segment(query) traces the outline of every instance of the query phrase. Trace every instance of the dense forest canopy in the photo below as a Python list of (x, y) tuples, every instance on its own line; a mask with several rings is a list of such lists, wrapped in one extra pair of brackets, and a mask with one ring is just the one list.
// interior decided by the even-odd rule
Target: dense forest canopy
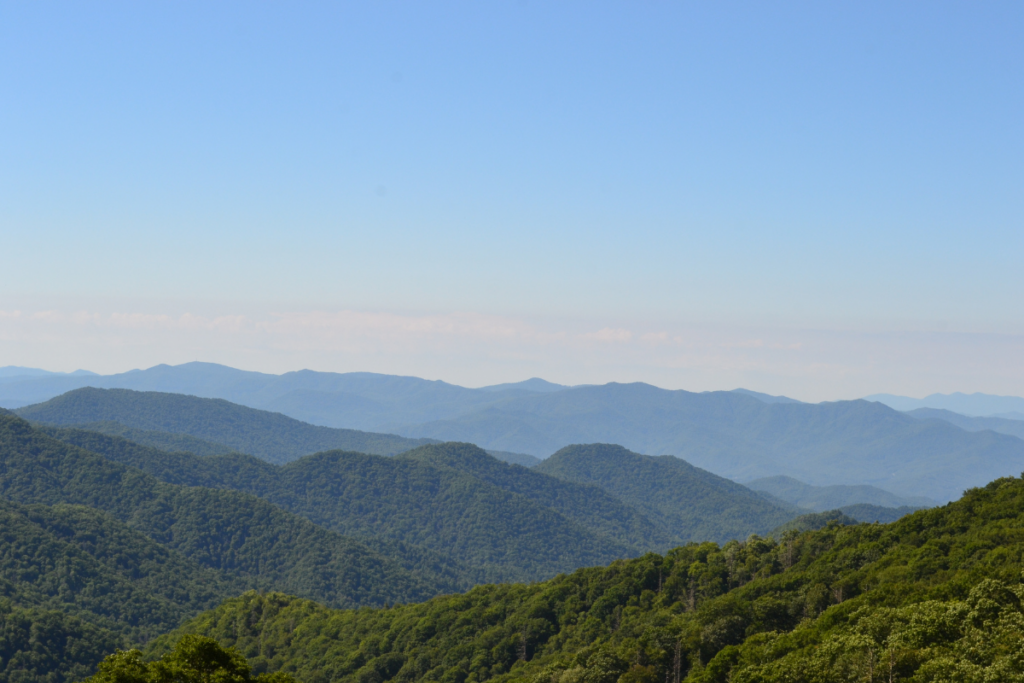
[(663, 555), (651, 554), (565, 575), (538, 584), (481, 586), (463, 595), (436, 598), (422, 604), (341, 612), (280, 594), (248, 593), (196, 618), (151, 646), (150, 653), (162, 653), (179, 633), (196, 632), (237, 648), (266, 670), (287, 670), (304, 682), (432, 680), (459, 683), (493, 680), (617, 683), (676, 681), (788, 681), (814, 683), (841, 681), (1024, 681), (1024, 587), (1024, 480), (1006, 478), (966, 493), (962, 500), (937, 509), (921, 511), (892, 524), (830, 525), (818, 531), (788, 534), (778, 541), (754, 537), (744, 542), (690, 544)]
[[(1002, 478), (942, 508), (919, 511), (891, 524), (858, 524), (855, 516), (890, 520), (910, 510), (863, 505), (810, 514), (673, 458), (644, 456), (613, 445), (570, 446), (534, 469), (499, 462), (472, 444), (426, 444), (391, 457), (346, 451), (319, 452), (280, 466), (240, 452), (222, 452), (216, 443), (114, 427), (99, 431), (35, 425), (7, 412), (0, 422), (0, 683), (31, 680), (65, 683), (82, 680), (109, 654), (95, 681), (195, 680), (224, 675), (226, 680), (383, 681), (607, 683), (706, 681), (1012, 680), (1024, 671), (1020, 637), (1024, 535), (1024, 481)], [(209, 671), (179, 666), (183, 643), (204, 643), (221, 668)], [(171, 452), (124, 438), (132, 435), (207, 453)]]

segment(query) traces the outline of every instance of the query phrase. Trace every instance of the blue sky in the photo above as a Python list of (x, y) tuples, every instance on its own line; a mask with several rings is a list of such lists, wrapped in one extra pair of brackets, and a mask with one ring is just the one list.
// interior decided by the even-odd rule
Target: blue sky
[(811, 399), (956, 390), (1024, 394), (1021, 255), (1024, 251), (1024, 7), (1018, 3), (538, 3), (483, 3), (0, 3), (0, 221), (5, 243), (0, 271), (0, 363), (113, 371), (196, 358), (274, 372), (300, 368), (401, 372), (479, 385), (539, 375), (567, 383), (642, 380), (674, 388), (753, 388)]

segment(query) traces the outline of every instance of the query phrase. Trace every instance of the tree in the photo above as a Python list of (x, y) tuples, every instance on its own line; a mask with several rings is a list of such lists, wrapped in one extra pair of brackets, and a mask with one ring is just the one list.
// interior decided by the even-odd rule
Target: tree
[(295, 683), (291, 677), (283, 673), (253, 675), (250, 667), (244, 657), (233, 648), (224, 648), (214, 639), (196, 635), (185, 635), (180, 639), (172, 652), (153, 662), (145, 662), (139, 650), (119, 651), (109, 656), (101, 663), (97, 672), (87, 683)]

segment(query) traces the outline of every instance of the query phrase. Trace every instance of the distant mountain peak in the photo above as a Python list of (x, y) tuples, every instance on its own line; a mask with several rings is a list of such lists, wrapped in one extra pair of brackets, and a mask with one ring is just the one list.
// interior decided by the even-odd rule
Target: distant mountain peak
[(777, 396), (741, 388), (733, 389), (731, 393), (737, 393), (747, 395), (758, 399), (766, 403), (803, 403), (800, 401), (784, 396)]
[(506, 383), (482, 387), (478, 390), (494, 392), (499, 391), (513, 390), (517, 389), (537, 393), (545, 393), (559, 391), (570, 388), (570, 386), (553, 383), (538, 377), (534, 377), (523, 381), (514, 383)]

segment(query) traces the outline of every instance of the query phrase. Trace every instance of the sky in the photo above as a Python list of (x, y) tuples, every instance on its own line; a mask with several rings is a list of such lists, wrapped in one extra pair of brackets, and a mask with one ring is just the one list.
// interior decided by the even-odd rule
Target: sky
[(476, 386), (540, 376), (566, 384), (636, 381), (692, 390), (747, 388), (809, 400), (833, 400), (883, 392), (916, 396), (955, 391), (1024, 395), (1024, 6), (1019, 3), (606, 2), (136, 3), (0, 2), (0, 364), (108, 373), (197, 359), (274, 373), (300, 369), (408, 374)]

